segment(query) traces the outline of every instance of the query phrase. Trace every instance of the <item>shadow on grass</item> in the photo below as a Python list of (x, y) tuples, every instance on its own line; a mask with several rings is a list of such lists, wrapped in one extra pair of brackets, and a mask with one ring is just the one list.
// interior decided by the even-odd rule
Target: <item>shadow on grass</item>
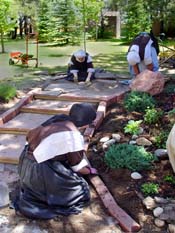
[(122, 53), (110, 54), (106, 55), (102, 54), (98, 54), (98, 56), (94, 56), (94, 66), (100, 68), (102, 68), (110, 72), (114, 72), (118, 73), (129, 74), (128, 69), (128, 65), (126, 61), (126, 56), (124, 52), (120, 52)]

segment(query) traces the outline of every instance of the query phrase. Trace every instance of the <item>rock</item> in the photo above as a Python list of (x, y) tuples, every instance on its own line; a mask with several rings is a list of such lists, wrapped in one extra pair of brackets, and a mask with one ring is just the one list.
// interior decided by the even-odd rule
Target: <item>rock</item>
[(167, 204), (168, 202), (168, 200), (164, 198), (155, 196), (154, 199), (156, 202), (156, 203), (163, 204)]
[(145, 130), (141, 127), (139, 127), (138, 135), (139, 133), (139, 135), (143, 133), (144, 131)]
[(175, 233), (175, 225), (173, 224), (169, 224), (168, 227), (169, 233)]
[(141, 174), (137, 172), (133, 172), (132, 174), (131, 172), (131, 178), (135, 179), (135, 180), (143, 178), (142, 177), (142, 175)]
[(137, 139), (136, 140), (137, 145), (145, 146), (149, 146), (153, 144), (147, 139), (143, 137), (140, 137)]
[(0, 184), (0, 207), (3, 207), (9, 204), (9, 189), (6, 183), (2, 182)]
[(154, 153), (155, 155), (156, 156), (161, 159), (162, 158), (163, 159), (168, 157), (167, 150), (165, 149), (157, 149), (157, 151), (156, 149)]
[(165, 206), (164, 205), (164, 209), (163, 213), (158, 217), (162, 220), (166, 220), (168, 222), (174, 221), (175, 219), (175, 204), (169, 204)]
[(132, 140), (136, 140), (138, 137), (138, 135), (132, 135)]
[(161, 220), (157, 218), (154, 220), (155, 225), (160, 228), (165, 226), (165, 221)]
[(175, 172), (175, 123), (169, 134), (168, 139), (166, 143), (167, 150), (170, 162), (174, 172)]
[(109, 139), (110, 141), (110, 137), (108, 136), (106, 136), (102, 138), (101, 137), (100, 142), (104, 143), (108, 141)]
[(129, 140), (129, 144), (133, 145), (137, 144), (135, 140), (131, 140), (130, 142)]
[(136, 77), (132, 82), (130, 86), (131, 90), (134, 91), (146, 92), (153, 96), (154, 95), (161, 93), (163, 90), (165, 82), (164, 76), (159, 72), (154, 72), (147, 70), (145, 70), (138, 75)]
[(121, 137), (120, 134), (112, 134), (112, 138), (115, 139), (116, 142), (120, 142)]
[(143, 201), (144, 206), (145, 205), (147, 209), (151, 209), (151, 210), (155, 208), (156, 207), (156, 203), (154, 199), (151, 197), (150, 196), (146, 197)]
[(163, 208), (159, 207), (155, 208), (153, 211), (153, 215), (156, 217), (160, 216), (163, 212), (164, 211)]
[(108, 147), (116, 142), (115, 139), (111, 139), (107, 141), (103, 144), (102, 148), (104, 149), (107, 149)]

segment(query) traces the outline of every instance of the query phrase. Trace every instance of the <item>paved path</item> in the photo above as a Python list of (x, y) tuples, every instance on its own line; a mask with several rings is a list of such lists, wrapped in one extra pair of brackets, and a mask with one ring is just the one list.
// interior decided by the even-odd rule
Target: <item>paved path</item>
[[(88, 87), (81, 83), (78, 85), (61, 79), (56, 80), (49, 80), (43, 89), (37, 89), (30, 93), (15, 106), (0, 116), (0, 163), (18, 164), (18, 160), (25, 143), (25, 136), (29, 130), (37, 126), (55, 114), (62, 113), (68, 114), (71, 107), (75, 102), (85, 102), (92, 103), (97, 110), (97, 117), (94, 126), (86, 128), (84, 132), (83, 132), (85, 140), (85, 150), (87, 150), (90, 139), (103, 121), (108, 106), (121, 100), (124, 94), (129, 90), (128, 86), (119, 84), (116, 80), (97, 79)], [(64, 225), (60, 225), (59, 232), (92, 232), (95, 228), (94, 232), (103, 233), (121, 232), (119, 224), (126, 232), (137, 231), (141, 228), (132, 218), (119, 207), (101, 179), (97, 176), (93, 177), (90, 177), (90, 182), (95, 187), (96, 193), (92, 188), (92, 198), (91, 205), (85, 209), (81, 215), (69, 217), (65, 220), (68, 224), (67, 231), (63, 229)], [(104, 205), (108, 213), (105, 212), (102, 206), (102, 201)], [(70, 231), (70, 227), (75, 229)], [(101, 224), (97, 224), (98, 221)]]

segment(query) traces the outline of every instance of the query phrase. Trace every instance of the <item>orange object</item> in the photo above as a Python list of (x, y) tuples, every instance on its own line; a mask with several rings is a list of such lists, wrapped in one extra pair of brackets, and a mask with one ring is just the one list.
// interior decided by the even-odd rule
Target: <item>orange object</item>
[(18, 51), (16, 52), (11, 52), (10, 55), (11, 58), (19, 58), (22, 54), (22, 53)]

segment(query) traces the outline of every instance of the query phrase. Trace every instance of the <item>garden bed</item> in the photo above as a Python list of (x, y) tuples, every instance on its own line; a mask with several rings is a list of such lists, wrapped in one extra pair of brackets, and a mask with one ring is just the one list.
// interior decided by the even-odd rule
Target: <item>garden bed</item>
[(134, 219), (142, 226), (141, 232), (166, 232), (167, 224), (161, 228), (155, 227), (154, 220), (153, 211), (146, 209), (142, 202), (148, 195), (145, 190), (145, 194), (141, 188), (144, 183), (149, 183), (158, 184), (158, 193), (150, 193), (149, 196), (153, 197), (156, 196), (170, 199), (174, 199), (175, 195), (175, 176), (168, 158), (168, 156), (164, 156), (155, 160), (148, 170), (143, 169), (139, 171), (142, 177), (141, 179), (137, 180), (132, 179), (131, 176), (132, 171), (126, 168), (110, 168), (105, 161), (105, 155), (108, 150), (103, 148), (103, 143), (99, 141), (105, 137), (112, 138), (112, 134), (119, 134), (121, 137), (120, 142), (116, 142), (114, 145), (124, 143), (128, 144), (132, 139), (132, 135), (128, 133), (125, 133), (124, 129), (130, 119), (135, 121), (142, 120), (141, 126), (143, 131), (139, 136), (147, 139), (153, 143), (149, 146), (145, 146), (145, 150), (153, 154), (156, 149), (165, 149), (165, 145), (168, 134), (172, 128), (173, 122), (170, 118), (168, 112), (172, 111), (175, 106), (175, 83), (173, 80), (167, 82), (163, 92), (153, 98), (156, 100), (156, 110), (164, 113), (156, 123), (152, 124), (145, 123), (143, 113), (134, 111), (130, 112), (125, 109), (123, 102), (114, 105), (109, 108), (105, 120), (94, 136), (90, 146), (89, 154), (89, 158), (94, 167), (98, 169), (100, 176), (112, 194), (119, 205)]

